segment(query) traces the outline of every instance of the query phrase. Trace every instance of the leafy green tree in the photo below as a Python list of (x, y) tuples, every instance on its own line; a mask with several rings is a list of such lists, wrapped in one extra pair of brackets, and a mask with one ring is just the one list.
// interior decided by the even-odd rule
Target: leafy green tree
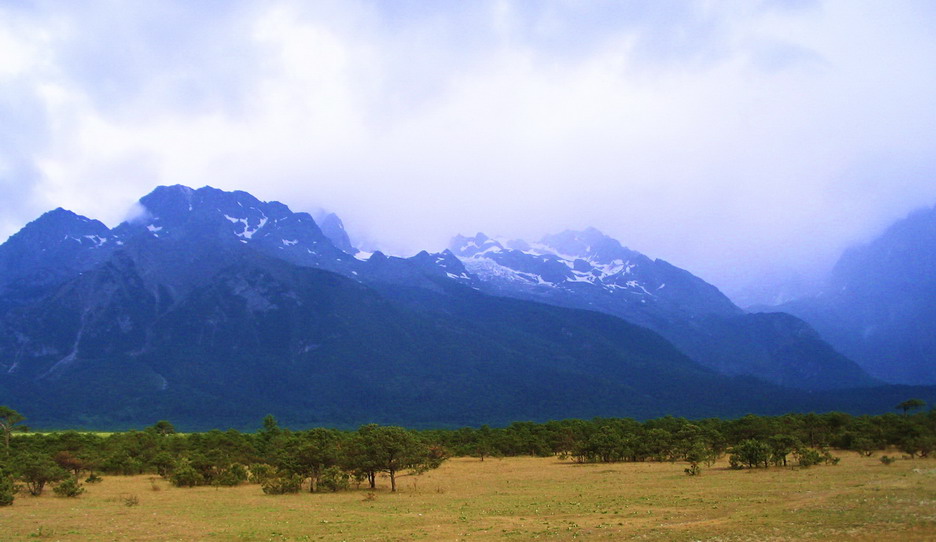
[(372, 424), (361, 427), (358, 432), (358, 436), (362, 450), (365, 468), (371, 468), (375, 472), (384, 472), (389, 476), (391, 483), (391, 491), (396, 492), (396, 478), (398, 473), (408, 470), (418, 474), (439, 466), (445, 457), (429, 446), (413, 433), (401, 427), (391, 426), (380, 426)]
[(10, 439), (12, 431), (26, 431), (27, 427), (18, 424), (25, 420), (24, 416), (18, 412), (6, 406), (0, 406), (0, 432), (3, 432), (5, 448), (9, 451), (10, 445)]
[(17, 473), (25, 483), (31, 495), (36, 496), (40, 496), (47, 483), (60, 481), (69, 476), (67, 472), (55, 463), (52, 459), (45, 455), (33, 453), (19, 459), (16, 469)]
[(154, 433), (158, 435), (166, 435), (175, 434), (176, 431), (172, 423), (166, 420), (159, 420), (154, 425), (147, 428), (146, 431)]
[(301, 477), (310, 479), (309, 492), (315, 492), (323, 472), (327, 469), (338, 464), (339, 460), (339, 446), (342, 439), (339, 432), (323, 428), (317, 428), (294, 435), (289, 444), (282, 454), (289, 458), (285, 461), (281, 458), (281, 463)]
[(753, 468), (761, 467), (768, 468), (771, 456), (771, 447), (765, 442), (754, 439), (747, 439), (742, 441), (732, 448), (729, 457), (729, 462), (732, 468), (740, 468), (744, 467)]
[(475, 431), (476, 443), (474, 447), (473, 454), (480, 458), (480, 461), (484, 461), (485, 457), (489, 457), (495, 454), (496, 450), (494, 446), (494, 437), (492, 429), (487, 425), (482, 425), (476, 433)]
[(770, 447), (770, 461), (777, 466), (787, 466), (787, 456), (803, 446), (797, 438), (786, 434), (778, 434), (770, 437), (767, 442)]

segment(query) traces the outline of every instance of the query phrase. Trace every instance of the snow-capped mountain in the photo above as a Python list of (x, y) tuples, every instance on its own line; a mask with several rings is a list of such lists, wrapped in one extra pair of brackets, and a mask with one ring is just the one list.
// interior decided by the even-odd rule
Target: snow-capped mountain
[(652, 320), (652, 314), (678, 312), (687, 317), (710, 314), (735, 315), (743, 312), (731, 303), (718, 289), (695, 276), (662, 260), (653, 260), (642, 254), (624, 247), (616, 240), (604, 235), (596, 229), (590, 228), (580, 232), (570, 231), (546, 236), (537, 243), (528, 243), (521, 240), (497, 241), (480, 233), (471, 239), (456, 235), (449, 249), (462, 260), (466, 268), (492, 287), (508, 291), (513, 289), (549, 297), (570, 295), (583, 296), (599, 310), (603, 299), (612, 300), (617, 311), (632, 312), (635, 319), (641, 314)]
[(604, 312), (657, 331), (698, 362), (725, 374), (751, 376), (788, 386), (819, 389), (866, 385), (874, 382), (852, 362), (832, 349), (804, 322), (784, 314), (748, 314), (736, 306), (715, 287), (688, 272), (659, 259), (655, 260), (627, 248), (594, 228), (581, 231), (569, 231), (547, 236), (534, 243), (518, 240), (494, 240), (480, 233), (470, 238), (456, 235), (449, 248), (480, 281), (482, 290), (494, 294)]
[(60, 208), (48, 212), (30, 223), (0, 246), (0, 313), (14, 306), (42, 297), (64, 282), (107, 259), (115, 248), (122, 243), (104, 224)]
[[(133, 421), (157, 412), (161, 418), (248, 419), (283, 408), (300, 420), (472, 423), (594, 415), (709, 415), (787, 411), (794, 405), (827, 408), (791, 388), (824, 389), (874, 383), (822, 341), (806, 324), (788, 315), (745, 314), (705, 281), (665, 262), (647, 258), (592, 229), (549, 236), (535, 244), (460, 238), (452, 250), (401, 258), (355, 252), (336, 216), (328, 235), (311, 216), (276, 202), (263, 202), (246, 193), (162, 186), (140, 199), (138, 215), (114, 228), (60, 209), (41, 216), (0, 247), (0, 402), (14, 403), (34, 419)], [(723, 375), (751, 375), (786, 387)]]
[[(146, 424), (163, 417), (209, 427), (253, 422), (265, 412), (299, 423), (359, 423), (376, 420), (392, 423), (476, 424), (574, 416), (617, 415), (652, 416), (674, 411), (690, 415), (726, 415), (749, 411), (776, 412), (805, 397), (798, 392), (724, 377), (695, 363), (654, 332), (606, 315), (486, 295), (478, 291), (484, 284), (450, 251), (398, 259), (377, 253), (361, 261), (336, 247), (309, 216), (275, 202), (262, 202), (245, 193), (163, 186), (141, 199), (139, 216), (110, 230), (101, 223), (60, 210), (44, 215), (0, 247), (0, 282), (6, 288), (0, 313), (0, 403), (12, 404), (38, 422), (78, 425)], [(18, 284), (34, 287), (27, 296)]]

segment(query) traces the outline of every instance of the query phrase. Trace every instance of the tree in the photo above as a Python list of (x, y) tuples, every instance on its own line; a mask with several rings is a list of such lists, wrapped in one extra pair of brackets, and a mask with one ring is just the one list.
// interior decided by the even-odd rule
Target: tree
[(26, 427), (22, 425), (18, 426), (16, 425), (25, 420), (24, 416), (18, 412), (6, 406), (0, 406), (0, 431), (3, 431), (5, 447), (8, 451), (10, 447), (10, 436), (13, 431), (27, 431)]
[(161, 420), (156, 422), (153, 426), (148, 427), (146, 430), (154, 433), (160, 435), (166, 435), (175, 434), (176, 431), (172, 423), (166, 420)]
[(324, 471), (338, 464), (341, 435), (336, 431), (323, 428), (316, 428), (294, 435), (280, 452), (277, 462), (279, 467), (293, 472), (301, 477), (310, 479), (309, 492), (317, 491), (319, 481)]
[(754, 439), (747, 439), (742, 441), (732, 448), (729, 461), (732, 468), (741, 468), (745, 466), (752, 468), (762, 467), (767, 468), (771, 457), (771, 448), (767, 443)]
[(31, 454), (21, 458), (17, 465), (17, 472), (26, 484), (31, 495), (36, 496), (40, 496), (47, 483), (60, 481), (68, 477), (68, 473), (47, 456), (39, 454)]
[(0, 506), (8, 506), (13, 504), (15, 497), (15, 486), (13, 477), (0, 466)]
[(396, 492), (396, 477), (399, 472), (406, 470), (421, 473), (433, 468), (437, 468), (445, 458), (444, 454), (426, 444), (413, 433), (401, 427), (370, 424), (360, 428), (357, 436), (362, 453), (363, 467), (374, 471), (387, 473), (391, 481), (391, 491)]
[(82, 458), (77, 457), (67, 450), (63, 450), (58, 452), (53, 456), (53, 460), (62, 468), (73, 473), (76, 480), (77, 480), (82, 470), (87, 470), (87, 464)]
[(919, 409), (925, 406), (926, 402), (920, 399), (916, 398), (912, 398), (902, 402), (895, 407), (896, 408), (903, 411), (905, 415), (911, 410)]

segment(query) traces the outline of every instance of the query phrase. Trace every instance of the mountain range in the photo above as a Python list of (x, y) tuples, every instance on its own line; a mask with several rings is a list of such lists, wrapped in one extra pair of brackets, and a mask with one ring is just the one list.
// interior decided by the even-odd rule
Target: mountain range
[(936, 207), (919, 210), (893, 224), (871, 242), (847, 250), (835, 265), (819, 294), (805, 297), (771, 308), (797, 315), (815, 327), (836, 349), (857, 362), (871, 375), (887, 382), (909, 384), (936, 384)]
[(726, 375), (747, 375), (785, 386), (814, 390), (866, 386), (876, 383), (854, 363), (831, 348), (805, 322), (784, 313), (749, 314), (737, 307), (715, 287), (690, 273), (659, 259), (655, 260), (629, 249), (593, 228), (581, 232), (569, 231), (546, 236), (534, 244), (518, 240), (498, 242), (480, 233), (471, 239), (459, 236), (452, 240), (451, 249), (481, 281), (481, 289), (492, 294), (540, 301), (551, 304), (599, 311), (656, 331), (700, 364)]
[(481, 235), (455, 238), (450, 250), (406, 258), (357, 252), (337, 216), (327, 215), (320, 221), (277, 202), (262, 202), (247, 193), (175, 186), (158, 188), (140, 200), (140, 214), (114, 228), (62, 209), (47, 212), (0, 246), (0, 404), (10, 404), (39, 424), (104, 428), (130, 427), (165, 417), (190, 428), (247, 427), (268, 412), (295, 424), (351, 425), (370, 421), (428, 426), (473, 424), (595, 416), (717, 416), (808, 410), (882, 411), (909, 396), (935, 397), (934, 389), (884, 386), (827, 343), (808, 324), (789, 314), (750, 314), (736, 307), (713, 286), (686, 271), (631, 251), (594, 229), (548, 236), (538, 243), (496, 241)]

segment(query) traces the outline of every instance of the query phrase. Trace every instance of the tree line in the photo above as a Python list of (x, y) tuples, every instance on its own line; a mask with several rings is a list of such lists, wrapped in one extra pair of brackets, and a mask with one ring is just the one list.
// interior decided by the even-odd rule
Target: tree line
[(936, 410), (923, 411), (921, 401), (910, 400), (897, 406), (903, 412), (872, 416), (855, 416), (839, 413), (762, 416), (750, 415), (731, 420), (664, 417), (642, 422), (627, 418), (572, 419), (542, 423), (517, 422), (505, 427), (417, 430), (370, 424), (351, 431), (323, 428), (296, 431), (281, 427), (272, 416), (265, 417), (259, 430), (251, 434), (232, 430), (181, 434), (166, 420), (144, 429), (103, 435), (69, 431), (10, 438), (16, 430), (25, 429), (23, 416), (8, 407), (0, 407), (0, 430), (3, 434), (3, 448), (0, 452), (0, 505), (12, 503), (17, 489), (39, 496), (48, 484), (61, 496), (77, 496), (104, 475), (155, 474), (180, 487), (258, 484), (264, 493), (339, 491), (355, 486), (375, 489), (378, 475), (388, 477), (391, 491), (396, 491), (400, 473), (421, 473), (438, 467), (450, 456), (485, 458), (528, 455), (545, 457), (554, 456), (580, 462), (676, 461), (689, 463), (685, 473), (694, 475), (726, 454), (732, 468), (761, 468), (793, 465), (802, 467), (838, 461), (829, 450), (851, 451), (867, 456), (894, 448), (909, 457), (926, 457), (936, 451)]

